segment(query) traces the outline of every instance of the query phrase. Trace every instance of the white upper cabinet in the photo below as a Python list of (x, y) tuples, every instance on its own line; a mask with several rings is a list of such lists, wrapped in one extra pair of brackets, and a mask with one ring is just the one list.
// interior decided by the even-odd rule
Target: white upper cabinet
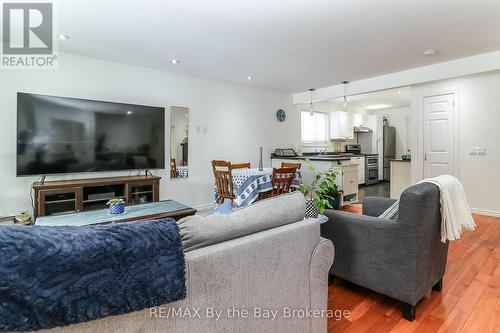
[(345, 112), (339, 111), (330, 112), (330, 139), (335, 140), (349, 140), (353, 139), (354, 135), (353, 124), (354, 123), (353, 114)]

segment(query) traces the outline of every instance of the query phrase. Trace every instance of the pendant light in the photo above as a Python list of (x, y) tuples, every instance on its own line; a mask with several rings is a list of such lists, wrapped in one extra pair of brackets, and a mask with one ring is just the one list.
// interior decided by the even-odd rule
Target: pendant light
[(344, 84), (344, 111), (348, 111), (348, 85), (349, 81), (343, 81), (342, 84)]
[(310, 116), (312, 116), (314, 115), (313, 98), (313, 93), (315, 90), (314, 88), (310, 88), (309, 90), (310, 92), (310, 108), (308, 109), (301, 109), (301, 111), (305, 111), (309, 112)]

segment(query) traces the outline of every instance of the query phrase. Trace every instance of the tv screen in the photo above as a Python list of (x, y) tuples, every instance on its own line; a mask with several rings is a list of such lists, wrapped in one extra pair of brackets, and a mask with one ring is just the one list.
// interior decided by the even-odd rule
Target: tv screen
[(41, 95), (22, 93), (17, 94), (17, 175), (42, 175), (58, 173), (70, 173), (102, 171), (164, 168), (164, 108), (99, 101)]

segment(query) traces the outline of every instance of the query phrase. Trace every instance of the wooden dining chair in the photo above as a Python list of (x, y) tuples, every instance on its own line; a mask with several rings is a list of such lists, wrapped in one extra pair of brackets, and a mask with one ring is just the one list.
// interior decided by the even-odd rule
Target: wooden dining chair
[(217, 196), (216, 201), (217, 204), (222, 204), (228, 198), (231, 202), (231, 206), (233, 206), (234, 195), (233, 190), (233, 184), (231, 172), (231, 163), (226, 161), (218, 160), (212, 160), (212, 167), (214, 175), (215, 180), (216, 196)]
[[(296, 168), (296, 170), (300, 170), (301, 166), (301, 163), (294, 163), (286, 162), (282, 162), (281, 164), (281, 168)], [(295, 191), (297, 189), (292, 187), (291, 190), (291, 191)]]
[(297, 170), (301, 168), (301, 163), (294, 163), (286, 162), (282, 162), (281, 164), (281, 168), (296, 168)]
[(177, 178), (177, 171), (176, 162), (175, 158), (171, 158), (170, 161), (170, 178)]
[(294, 167), (289, 168), (273, 168), (272, 183), (272, 189), (271, 196), (279, 195), (285, 193), (289, 193), (291, 188), (294, 177), (297, 169)]
[(250, 162), (246, 163), (242, 163), (236, 164), (230, 163), (230, 169), (246, 169), (244, 168), (250, 169), (251, 167), (251, 166)]

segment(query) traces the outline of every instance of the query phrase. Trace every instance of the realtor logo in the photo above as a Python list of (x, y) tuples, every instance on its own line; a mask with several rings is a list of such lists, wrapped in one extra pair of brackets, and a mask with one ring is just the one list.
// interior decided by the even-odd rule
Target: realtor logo
[(25, 3), (5, 2), (2, 5), (2, 68), (54, 68), (57, 57), (54, 53), (54, 48), (53, 2), (47, 2)]

